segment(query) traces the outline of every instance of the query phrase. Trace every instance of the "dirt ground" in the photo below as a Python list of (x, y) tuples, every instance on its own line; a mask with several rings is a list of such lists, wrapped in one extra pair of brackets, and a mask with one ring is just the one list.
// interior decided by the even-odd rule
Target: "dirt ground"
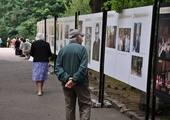
[[(105, 76), (105, 81), (104, 92), (107, 93), (107, 97), (109, 97), (115, 99), (124, 104), (125, 104), (126, 108), (131, 110), (135, 112), (137, 114), (142, 117), (145, 117), (145, 110), (139, 110), (140, 95), (141, 91), (130, 86), (112, 78), (108, 76)], [(89, 70), (89, 73), (90, 87), (96, 88), (94, 89), (99, 90), (99, 81), (100, 75), (99, 73), (92, 70)], [(155, 120), (170, 120), (170, 116), (157, 116), (156, 115)]]

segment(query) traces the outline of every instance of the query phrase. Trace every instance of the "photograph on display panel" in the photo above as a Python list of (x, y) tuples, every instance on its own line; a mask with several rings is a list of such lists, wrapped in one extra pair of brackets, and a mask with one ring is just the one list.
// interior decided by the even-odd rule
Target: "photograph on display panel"
[(53, 25), (50, 25), (49, 28), (49, 35), (54, 35), (54, 29)]
[(40, 27), (40, 26), (37, 22), (37, 33), (41, 32), (39, 31)]
[(50, 25), (49, 27), (49, 31), (48, 35), (47, 40), (49, 39), (49, 44), (50, 42), (51, 46), (54, 46), (54, 35), (53, 37), (54, 33), (54, 29), (53, 25)]
[(116, 46), (116, 38), (117, 26), (107, 26), (106, 35), (106, 47), (111, 48), (115, 48)]
[(87, 49), (88, 55), (88, 61), (90, 65), (91, 60), (90, 62), (91, 58), (91, 47), (92, 33), (92, 27), (86, 27), (85, 30), (85, 48)]
[(60, 33), (60, 40), (59, 45), (59, 49), (63, 48), (63, 43), (62, 45), (63, 37), (63, 26), (61, 22), (59, 29)]
[(59, 24), (57, 22), (56, 27), (56, 40), (59, 40)]
[(65, 25), (65, 39), (69, 39), (69, 25)]
[(78, 29), (82, 32), (83, 26), (83, 21), (79, 21)]
[(142, 23), (134, 23), (134, 28), (133, 41), (133, 45), (132, 52), (140, 53), (140, 49), (141, 37), (141, 33)]
[(99, 61), (100, 47), (100, 40), (101, 42), (100, 38), (101, 40), (100, 36), (101, 24), (102, 23), (96, 23), (95, 26), (94, 30), (95, 28), (95, 35), (94, 33), (95, 39), (94, 43), (93, 41), (93, 46), (92, 59), (96, 61)]
[(118, 49), (119, 51), (130, 52), (130, 46), (131, 32), (131, 28), (119, 28), (118, 44)]
[(61, 41), (63, 37), (62, 34), (63, 36), (63, 31), (62, 24), (60, 24), (59, 29), (60, 33), (59, 37), (60, 35), (60, 39)]
[(170, 30), (169, 32), (170, 26), (162, 26), (161, 28), (160, 26), (161, 32), (162, 33), (164, 34), (161, 34), (158, 40), (158, 57), (163, 60), (167, 60), (170, 61), (170, 35), (169, 34)]
[(168, 6), (166, 4), (162, 4), (160, 8), (159, 21), (158, 31), (157, 46), (157, 55), (156, 66), (155, 81), (155, 95), (158, 97), (160, 97), (165, 100), (170, 100), (170, 21), (169, 23), (170, 17), (170, 7), (166, 7)]
[(136, 56), (132, 55), (131, 68), (131, 74), (134, 75), (139, 76), (137, 77), (142, 77), (142, 72), (143, 62), (143, 58), (141, 57)]

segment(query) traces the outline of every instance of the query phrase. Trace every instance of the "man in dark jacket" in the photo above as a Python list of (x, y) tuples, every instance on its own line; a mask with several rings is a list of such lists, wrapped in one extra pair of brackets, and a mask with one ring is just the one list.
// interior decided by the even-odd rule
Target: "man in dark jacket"
[(15, 43), (15, 55), (20, 55), (19, 51), (20, 43), (19, 37), (17, 35)]
[(82, 37), (85, 35), (78, 30), (76, 29), (70, 32), (70, 39), (72, 39), (70, 43), (59, 51), (59, 53), (57, 57), (55, 72), (58, 77), (58, 79), (62, 82), (64, 94), (65, 95), (66, 113), (66, 120), (75, 120), (76, 99), (78, 98), (79, 109), (80, 115), (80, 120), (90, 120), (91, 107), (91, 103), (90, 92), (88, 88), (88, 67), (87, 69), (88, 61), (88, 54), (86, 48), (80, 44), (84, 41), (83, 40)]

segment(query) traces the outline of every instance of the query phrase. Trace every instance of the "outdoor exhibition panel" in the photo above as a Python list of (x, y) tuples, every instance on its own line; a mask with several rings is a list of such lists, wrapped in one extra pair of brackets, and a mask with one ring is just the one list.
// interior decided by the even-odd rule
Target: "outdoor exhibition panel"
[(170, 4), (165, 4), (165, 3), (160, 5), (159, 20), (158, 30), (157, 47), (157, 56), (156, 68), (155, 83), (155, 92), (154, 92), (156, 96), (168, 101), (170, 100), (170, 8)]
[(121, 81), (141, 90), (146, 92), (147, 81), (148, 69), (149, 51), (150, 45), (151, 32), (152, 20), (152, 14), (153, 6), (146, 6), (148, 7), (143, 7), (130, 9), (126, 9), (120, 14), (117, 13), (113, 11), (109, 11), (108, 14), (107, 28), (106, 39), (105, 62), (105, 66), (104, 70), (105, 74), (110, 76)]
[(101, 47), (101, 43), (102, 27), (102, 13), (94, 13), (96, 14), (92, 14), (86, 15), (84, 16), (83, 27), (84, 32), (83, 30), (83, 32), (87, 35), (85, 35), (85, 39), (84, 46), (87, 48), (89, 57), (89, 62), (88, 66), (89, 68), (94, 70), (98, 72), (99, 72), (100, 64), (100, 59)]
[[(148, 69), (149, 54), (151, 33), (152, 20), (152, 16), (153, 6), (148, 6), (146, 7), (142, 7), (130, 9), (126, 9), (120, 14), (113, 11), (108, 11), (107, 19), (106, 32), (105, 52), (104, 65), (104, 73), (109, 76), (143, 91), (146, 92), (147, 83)], [(88, 53), (88, 68), (100, 72), (101, 53), (102, 33), (102, 19), (103, 13), (101, 12), (99, 13), (83, 15), (79, 15), (78, 20), (78, 27), (84, 34), (85, 32), (85, 37), (83, 37), (83, 41), (82, 45), (86, 46)], [(75, 28), (75, 17), (67, 17), (63, 18), (58, 18), (56, 28), (57, 37), (56, 48), (57, 53), (63, 47), (69, 43), (69, 34), (71, 30)], [(44, 28), (39, 26), (41, 26), (42, 21), (36, 24), (39, 29)], [(50, 44), (53, 48), (53, 42), (50, 42)], [(46, 28), (50, 30), (51, 27)], [(51, 22), (48, 19), (47, 22)], [(47, 34), (51, 34), (49, 31)]]

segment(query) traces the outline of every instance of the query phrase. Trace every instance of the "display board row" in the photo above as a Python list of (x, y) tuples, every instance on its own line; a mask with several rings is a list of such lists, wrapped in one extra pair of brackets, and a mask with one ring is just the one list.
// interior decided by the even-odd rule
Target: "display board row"
[[(147, 81), (148, 69), (148, 64), (150, 44), (151, 35), (152, 17), (153, 6), (146, 6), (148, 7), (143, 7), (123, 10), (123, 11), (120, 15), (114, 11), (108, 11), (107, 19), (105, 47), (105, 57), (104, 72), (105, 74), (123, 82), (141, 90), (146, 92)], [(102, 13), (94, 13), (96, 14), (80, 15), (78, 19), (79, 20), (78, 27), (85, 35), (84, 39), (83, 44), (87, 49), (88, 53), (88, 66), (89, 68), (99, 72), (100, 66), (101, 47), (102, 29)], [(72, 17), (58, 18), (56, 22), (56, 29), (57, 33), (56, 34), (57, 38), (56, 43), (56, 53), (58, 54), (59, 50), (66, 45), (69, 44), (70, 39), (69, 38), (69, 32), (74, 29), (75, 25), (75, 18), (73, 15)], [(52, 51), (54, 48), (54, 19), (47, 19), (47, 27), (46, 32), (47, 30), (46, 40), (50, 43)], [(37, 22), (37, 32), (44, 32), (44, 20)]]

